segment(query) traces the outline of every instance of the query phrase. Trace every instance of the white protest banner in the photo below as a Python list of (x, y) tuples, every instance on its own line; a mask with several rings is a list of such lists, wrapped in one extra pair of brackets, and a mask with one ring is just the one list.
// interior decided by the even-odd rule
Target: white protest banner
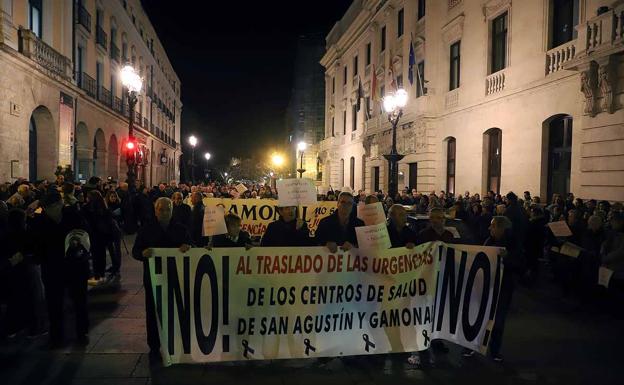
[(278, 206), (282, 207), (291, 206), (307, 205), (317, 203), (316, 189), (312, 180), (308, 178), (300, 178), (298, 179), (283, 179), (277, 181), (278, 201)]
[(567, 224), (565, 221), (559, 221), (555, 222), (552, 222), (548, 223), (548, 226), (555, 237), (567, 237), (572, 235), (572, 233)]
[(566, 242), (559, 248), (559, 253), (568, 256), (575, 258), (578, 258), (583, 249), (581, 247), (570, 242)]
[(429, 348), (432, 339), (443, 338), (470, 349), (485, 352), (493, 323), (503, 269), (499, 248), (450, 245), (437, 242), (420, 245), (413, 249), (397, 248), (368, 253), (357, 249), (333, 254), (320, 247), (294, 248), (215, 248), (211, 250), (196, 247), (183, 254), (177, 249), (155, 249), (148, 262), (164, 365), (221, 361), (326, 357), (418, 351)]
[(608, 288), (609, 286), (610, 281), (614, 271), (603, 266), (599, 266), (598, 277), (598, 285), (605, 286), (603, 287)]
[(357, 204), (357, 217), (363, 221), (367, 227), (368, 226), (380, 224), (386, 222), (386, 218), (382, 203), (380, 202), (369, 204)]
[(240, 194), (242, 194), (246, 191), (248, 190), (246, 186), (244, 184), (240, 183), (235, 186), (236, 191)]
[(224, 207), (220, 206), (208, 206), (204, 208), (203, 229), (203, 236), (210, 236), (222, 234), (227, 234), (227, 229), (224, 216), (225, 214)]
[(355, 230), (358, 243), (358, 247), (362, 250), (371, 251), (382, 250), (391, 248), (391, 243), (387, 227), (385, 223), (375, 224), (377, 225), (355, 227)]

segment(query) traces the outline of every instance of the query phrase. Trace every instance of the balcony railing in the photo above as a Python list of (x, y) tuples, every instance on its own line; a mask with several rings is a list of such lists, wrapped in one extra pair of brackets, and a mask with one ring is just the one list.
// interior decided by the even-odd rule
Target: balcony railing
[(76, 16), (76, 21), (75, 19), (76, 24), (83, 26), (86, 30), (86, 31), (90, 33), (91, 31), (91, 16), (84, 6), (80, 5), (78, 5)]
[(87, 74), (88, 73), (83, 72), (80, 76), (80, 87), (90, 96), (95, 98), (96, 94), (97, 88), (95, 79), (94, 79)]
[(98, 101), (99, 101), (112, 108), (112, 104), (111, 93), (109, 90), (102, 86), (101, 85), (98, 89), (98, 95), (97, 97)]
[(107, 47), (107, 35), (105, 31), (103, 30), (101, 26), (97, 25), (96, 28), (96, 43), (106, 50)]
[(618, 51), (624, 43), (624, 3), (620, 3), (618, 6), (588, 20), (577, 27), (579, 34), (576, 47), (576, 56), (588, 55), (600, 51)]
[(118, 63), (120, 63), (120, 51), (119, 49), (114, 42), (111, 42), (110, 47), (110, 58)]
[(505, 84), (505, 72), (506, 71), (502, 70), (497, 72), (486, 77), (486, 95), (490, 95), (504, 90)]
[(122, 100), (118, 97), (115, 96), (113, 99), (113, 110), (119, 113), (123, 113), (123, 107)]
[(576, 50), (575, 44), (578, 41), (574, 40), (562, 45), (554, 48), (546, 52), (546, 66), (545, 71), (546, 75), (556, 72), (564, 68), (564, 64), (571, 60), (575, 58)]
[(19, 51), (25, 56), (31, 59), (40, 65), (46, 70), (67, 80), (71, 79), (71, 63), (70, 59), (64, 56), (38, 38), (33, 32), (27, 29), (20, 28), (18, 32), (19, 36)]

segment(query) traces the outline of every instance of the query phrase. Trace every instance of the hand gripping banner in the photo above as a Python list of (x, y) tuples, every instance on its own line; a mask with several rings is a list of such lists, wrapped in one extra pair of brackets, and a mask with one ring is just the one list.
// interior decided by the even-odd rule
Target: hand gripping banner
[(368, 254), (357, 249), (333, 254), (323, 247), (289, 248), (226, 248), (209, 250), (194, 248), (183, 254), (176, 249), (155, 249), (149, 265), (164, 364), (191, 363), (244, 360), (325, 357), (419, 351), (427, 349), (433, 339), (444, 339), (474, 350), (485, 352), (493, 322), (503, 270), (499, 248), (448, 244), (436, 242), (420, 245), (413, 249), (395, 248)]

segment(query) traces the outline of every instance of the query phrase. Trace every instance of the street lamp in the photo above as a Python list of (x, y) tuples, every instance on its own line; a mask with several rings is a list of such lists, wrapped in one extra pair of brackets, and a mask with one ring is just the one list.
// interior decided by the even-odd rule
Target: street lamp
[(300, 174), (300, 178), (302, 178), (303, 173), (306, 171), (303, 166), (303, 159), (304, 153), (307, 147), (307, 145), (304, 141), (300, 141), (297, 146), (297, 148), (300, 154), (300, 167), (296, 171)]
[(211, 156), (211, 154), (207, 152), (204, 154), (205, 159), (208, 161), (210, 160)]
[(188, 140), (192, 148), (192, 154), (191, 175), (191, 181), (193, 185), (195, 182), (194, 174), (195, 170), (195, 161), (194, 154), (195, 148), (198, 142), (198, 139), (193, 135), (191, 135)]
[(396, 132), (398, 123), (403, 113), (403, 109), (407, 103), (408, 95), (404, 89), (399, 89), (393, 94), (389, 94), (383, 98), (383, 105), (384, 109), (388, 115), (388, 120), (392, 126), (392, 145), (390, 153), (383, 156), (388, 160), (389, 167), (388, 180), (388, 188), (389, 196), (394, 199), (398, 192), (398, 162), (405, 156), (398, 153), (396, 147)]
[(129, 117), (128, 140), (126, 144), (127, 181), (129, 190), (134, 191), (136, 187), (137, 166), (136, 161), (136, 156), (137, 148), (136, 141), (133, 134), (133, 127), (135, 116), (135, 107), (138, 99), (137, 96), (140, 92), (142, 88), (142, 79), (132, 66), (126, 65), (120, 70), (120, 77), (122, 84), (127, 89), (127, 94), (129, 110)]

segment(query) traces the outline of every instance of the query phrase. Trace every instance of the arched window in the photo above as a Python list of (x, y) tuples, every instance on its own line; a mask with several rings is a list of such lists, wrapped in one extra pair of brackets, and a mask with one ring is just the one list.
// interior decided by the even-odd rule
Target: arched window
[(446, 192), (454, 194), (455, 190), (455, 183), (456, 161), (456, 140), (453, 136), (446, 139), (447, 143), (447, 156), (446, 179)]
[(353, 191), (354, 189), (355, 171), (355, 159), (356, 158), (352, 157), (350, 159), (350, 186)]
[(487, 157), (486, 167), (487, 169), (487, 186), (487, 191), (493, 191), (500, 194), (502, 148), (502, 131), (498, 128), (491, 128), (485, 132), (485, 147), (484, 152)]
[(572, 147), (572, 134), (573, 120), (571, 116), (567, 115), (555, 115), (545, 121), (546, 135), (548, 141), (547, 170), (547, 196), (551, 197), (555, 192), (565, 197), (570, 191), (571, 159)]

